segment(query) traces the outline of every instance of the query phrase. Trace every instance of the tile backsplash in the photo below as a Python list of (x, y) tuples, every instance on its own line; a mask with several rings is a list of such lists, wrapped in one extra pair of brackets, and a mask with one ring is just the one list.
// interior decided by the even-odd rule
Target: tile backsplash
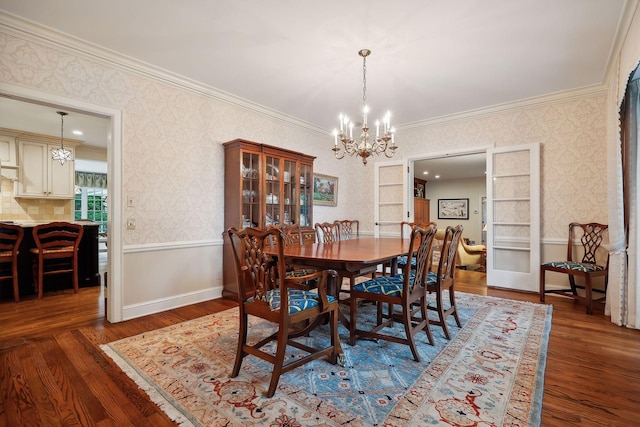
[(1, 184), (1, 193), (0, 220), (35, 221), (69, 221), (74, 219), (74, 200), (68, 200), (42, 199), (18, 198), (14, 198), (14, 183), (11, 179), (0, 178)]

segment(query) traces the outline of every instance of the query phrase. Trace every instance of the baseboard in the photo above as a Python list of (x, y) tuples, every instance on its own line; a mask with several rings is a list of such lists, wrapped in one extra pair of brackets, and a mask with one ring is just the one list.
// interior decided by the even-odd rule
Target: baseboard
[(128, 320), (148, 315), (153, 314), (188, 305), (220, 298), (222, 297), (222, 286), (209, 289), (184, 294), (168, 298), (159, 299), (142, 303), (125, 306), (123, 309), (123, 320)]

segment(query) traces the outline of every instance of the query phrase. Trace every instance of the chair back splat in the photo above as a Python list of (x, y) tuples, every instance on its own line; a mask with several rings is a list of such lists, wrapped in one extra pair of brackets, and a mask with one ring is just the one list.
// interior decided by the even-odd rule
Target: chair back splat
[[(235, 377), (239, 374), (242, 362), (247, 355), (253, 355), (274, 365), (266, 397), (272, 397), (276, 390), (280, 375), (317, 358), (328, 356), (330, 363), (345, 363), (338, 335), (338, 303), (335, 297), (326, 293), (329, 286), (335, 286), (336, 273), (332, 270), (324, 270), (300, 277), (287, 277), (283, 249), (284, 245), (282, 233), (277, 229), (263, 231), (251, 228), (240, 230), (231, 227), (227, 232), (230, 238), (237, 276), (240, 301), (239, 308), (239, 338), (234, 366), (230, 376)], [(250, 327), (248, 319), (249, 314), (277, 325), (277, 331), (261, 339), (255, 344), (247, 343), (248, 331)], [(324, 325), (328, 318), (330, 345), (323, 348), (311, 347), (306, 339), (311, 331)], [(307, 353), (303, 357), (285, 358), (287, 346), (292, 346)], [(272, 341), (276, 342), (275, 355), (260, 348)], [(310, 291), (305, 283), (313, 281), (318, 285), (316, 290)]]
[[(431, 247), (436, 230), (434, 226), (423, 228), (417, 226), (412, 229), (409, 249), (406, 256), (409, 261), (405, 266), (402, 274), (391, 276), (381, 276), (352, 286), (350, 302), (350, 344), (355, 345), (357, 336), (379, 339), (400, 343), (408, 345), (415, 360), (420, 361), (420, 355), (416, 346), (414, 336), (422, 331), (426, 333), (429, 342), (432, 346), (434, 342), (430, 331), (426, 303), (426, 285)], [(377, 303), (377, 320), (374, 328), (368, 330), (358, 329), (357, 324), (357, 312), (359, 300), (373, 301)], [(393, 326), (396, 321), (404, 325), (405, 337), (381, 333), (384, 328)], [(382, 303), (386, 303), (390, 306), (387, 315), (382, 314)], [(411, 269), (411, 264), (415, 257), (415, 269)], [(399, 311), (394, 310), (395, 306), (400, 307)]]
[(24, 231), (22, 227), (18, 225), (7, 223), (0, 223), (0, 282), (11, 279), (13, 290), (14, 301), (19, 303), (18, 259), (19, 248), (24, 236)]
[[(597, 223), (578, 223), (574, 222), (569, 225), (569, 231), (566, 260), (548, 262), (541, 265), (540, 276), (540, 301), (545, 303), (545, 294), (550, 293), (555, 293), (585, 302), (587, 314), (592, 314), (594, 302), (605, 303), (608, 280), (609, 255), (607, 251), (606, 257), (600, 252), (605, 252), (601, 247), (605, 234), (608, 230), (608, 225)], [(566, 274), (569, 280), (569, 288), (557, 289), (559, 288), (547, 289), (545, 275), (548, 271)], [(604, 290), (593, 288), (593, 278), (604, 277)], [(582, 253), (582, 257), (574, 252), (574, 246), (579, 240)], [(605, 296), (594, 300), (592, 292), (603, 292)], [(577, 284), (575, 278), (580, 277), (583, 283)], [(579, 289), (584, 291), (584, 296), (578, 293)]]
[(339, 229), (339, 234), (340, 240), (349, 240), (359, 238), (359, 220), (337, 220), (333, 222), (338, 225)]
[(331, 223), (326, 222), (322, 223), (316, 223), (314, 227), (316, 231), (317, 237), (317, 241), (320, 243), (331, 243), (339, 241), (341, 239), (340, 232), (340, 227), (339, 223)]
[(53, 222), (42, 224), (34, 227), (32, 232), (36, 247), (30, 250), (33, 258), (33, 266), (34, 284), (38, 291), (38, 298), (42, 298), (44, 285), (44, 277), (51, 275), (70, 274), (73, 282), (74, 292), (78, 292), (79, 285), (78, 280), (78, 251), (83, 234), (83, 227), (79, 224), (67, 222)]

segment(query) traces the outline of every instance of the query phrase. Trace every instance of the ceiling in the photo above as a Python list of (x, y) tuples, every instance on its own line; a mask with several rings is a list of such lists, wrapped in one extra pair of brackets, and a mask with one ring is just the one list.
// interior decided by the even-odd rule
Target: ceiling
[[(569, 90), (603, 84), (627, 0), (461, 0), (453, 6), (447, 1), (404, 0), (397, 2), (378, 0), (305, 2), (298, 0), (261, 1), (257, 0), (228, 0), (177, 2), (173, 0), (112, 0), (106, 3), (98, 0), (0, 0), (0, 9), (150, 65), (298, 119), (327, 132), (328, 141), (341, 111), (358, 121), (362, 105), (362, 61), (357, 52), (364, 47), (373, 50), (367, 61), (367, 99), (371, 118), (381, 117), (388, 108), (392, 113), (392, 125), (400, 126), (461, 112)], [(7, 113), (6, 99), (0, 99), (0, 112)], [(53, 123), (60, 117), (49, 112)]]

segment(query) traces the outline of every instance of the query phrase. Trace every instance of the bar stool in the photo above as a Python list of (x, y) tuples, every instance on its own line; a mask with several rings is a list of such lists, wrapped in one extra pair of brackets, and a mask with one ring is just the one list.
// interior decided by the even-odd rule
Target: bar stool
[(18, 262), (17, 258), (19, 253), (19, 247), (23, 239), (24, 231), (21, 226), (9, 223), (0, 223), (0, 281), (11, 279), (13, 286), (13, 294), (15, 302), (19, 302)]

